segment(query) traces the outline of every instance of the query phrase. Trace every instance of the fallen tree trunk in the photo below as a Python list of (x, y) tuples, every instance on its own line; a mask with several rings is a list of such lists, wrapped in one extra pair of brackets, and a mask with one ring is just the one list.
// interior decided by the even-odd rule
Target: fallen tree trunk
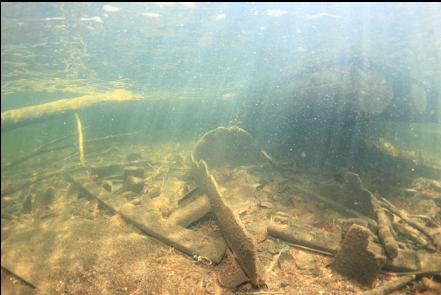
[(202, 234), (202, 233), (190, 230), (172, 223), (164, 222), (161, 217), (156, 214), (146, 212), (144, 209), (127, 202), (124, 198), (119, 198), (115, 195), (108, 192), (88, 179), (87, 177), (69, 175), (68, 179), (79, 187), (84, 192), (89, 196), (96, 199), (103, 207), (108, 209), (112, 212), (119, 213), (128, 223), (132, 224), (144, 233), (155, 238), (172, 247), (196, 259), (215, 264), (219, 263), (222, 259), (226, 250), (226, 245), (222, 239)]
[(217, 183), (214, 178), (209, 172), (205, 161), (201, 160), (197, 163), (192, 156), (193, 167), (193, 171), (201, 191), (208, 197), (212, 211), (216, 218), (217, 223), (220, 228), (229, 248), (233, 251), (242, 269), (249, 278), (254, 286), (262, 286), (265, 284), (258, 268), (258, 260), (255, 243), (239, 219), (234, 213), (225, 203), (219, 191)]
[(43, 104), (6, 111), (1, 113), (1, 132), (10, 130), (33, 123), (38, 122), (51, 117), (73, 113), (78, 110), (82, 109), (101, 103), (109, 103), (129, 101), (141, 99), (140, 95), (121, 89), (92, 95), (86, 95), (69, 99), (63, 99)]
[(7, 273), (11, 275), (27, 286), (33, 289), (35, 289), (37, 288), (35, 283), (32, 283), (29, 279), (25, 278), (21, 275), (19, 275), (13, 271), (12, 272), (11, 268), (1, 265), (1, 269)]
[(276, 238), (279, 238), (290, 243), (310, 248), (314, 250), (324, 251), (328, 255), (333, 255), (337, 253), (339, 245), (340, 239), (340, 234), (334, 234), (303, 224), (294, 224), (288, 225), (272, 223), (267, 227), (268, 234)]
[(377, 217), (378, 231), (378, 235), (383, 245), (387, 255), (393, 260), (398, 254), (398, 245), (391, 230), (391, 225), (389, 219), (386, 214), (386, 210), (382, 207), (380, 205), (376, 197), (371, 194), (371, 203), (374, 211)]
[(187, 227), (202, 218), (209, 213), (211, 209), (209, 200), (205, 195), (196, 199), (182, 207), (174, 211), (168, 218), (168, 222), (182, 226)]

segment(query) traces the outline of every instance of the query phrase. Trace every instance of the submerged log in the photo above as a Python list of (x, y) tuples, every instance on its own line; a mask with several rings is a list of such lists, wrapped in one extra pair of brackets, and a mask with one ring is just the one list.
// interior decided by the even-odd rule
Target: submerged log
[(380, 205), (376, 197), (371, 194), (371, 203), (377, 217), (378, 231), (378, 235), (381, 241), (388, 256), (392, 259), (398, 256), (398, 245), (393, 234), (392, 234), (390, 221), (386, 214), (386, 210), (382, 207)]
[(405, 222), (419, 231), (427, 237), (435, 246), (436, 247), (441, 248), (441, 241), (436, 240), (434, 237), (425, 226), (419, 223), (414, 221), (410, 218), (409, 218), (405, 212), (398, 209), (392, 204), (384, 198), (381, 199), (381, 204), (385, 207), (391, 212), (399, 217)]
[(1, 265), (1, 269), (8, 274), (11, 275), (23, 283), (27, 286), (33, 289), (35, 289), (37, 288), (35, 283), (31, 282), (29, 279), (25, 278), (21, 275), (18, 275), (16, 272), (12, 271), (10, 267), (7, 267), (3, 265)]
[(119, 89), (113, 91), (91, 95), (86, 95), (69, 99), (63, 99), (43, 104), (6, 111), (1, 113), (1, 131), (7, 131), (22, 126), (41, 121), (48, 118), (60, 115), (63, 115), (101, 103), (111, 103), (129, 101), (141, 99), (141, 96), (126, 90)]
[(306, 247), (310, 248), (314, 250), (318, 250), (332, 255), (336, 253), (339, 245), (340, 239), (340, 235), (327, 232), (326, 231), (303, 224), (294, 224), (288, 225), (273, 223), (271, 223), (268, 227), (267, 231), (269, 235), (283, 240), (287, 242)]
[(332, 266), (337, 272), (343, 275), (355, 280), (360, 283), (367, 286), (371, 286), (378, 276), (382, 267), (385, 263), (386, 259), (382, 248), (371, 239), (371, 235), (369, 229), (354, 223), (349, 230), (343, 242), (339, 251), (336, 256)]
[(118, 213), (129, 223), (132, 224), (146, 234), (155, 238), (173, 247), (194, 258), (216, 264), (220, 262), (224, 255), (226, 250), (226, 246), (223, 240), (199, 233), (174, 224), (163, 222), (161, 217), (156, 214), (146, 212), (145, 209), (138, 207), (110, 193), (87, 178), (76, 176), (69, 176), (70, 180), (77, 185), (88, 195), (96, 199), (102, 205), (113, 212)]
[(263, 159), (257, 144), (253, 137), (245, 130), (236, 126), (224, 127), (221, 126), (204, 134), (194, 148), (194, 158), (197, 160), (204, 160), (210, 168), (216, 167), (221, 165), (228, 164), (233, 166), (253, 164), (261, 163)]
[(205, 216), (209, 213), (211, 209), (209, 199), (205, 196), (197, 198), (191, 202), (176, 210), (169, 216), (168, 221), (169, 222), (185, 227), (187, 227)]
[(407, 272), (430, 273), (441, 273), (441, 255), (419, 250), (420, 251), (406, 250), (400, 250), (398, 255), (395, 259), (387, 261), (384, 267), (385, 270), (397, 272)]
[(201, 159), (198, 163), (193, 159), (194, 173), (201, 191), (207, 195), (211, 205), (212, 211), (227, 243), (227, 244), (236, 256), (239, 263), (245, 273), (249, 278), (254, 286), (260, 286), (265, 285), (258, 268), (258, 260), (255, 243), (239, 219), (234, 213), (225, 203), (218, 189), (217, 183), (212, 175), (208, 171), (207, 164)]
[(344, 183), (343, 188), (345, 200), (346, 205), (370, 217), (374, 217), (374, 214), (371, 202), (371, 196), (374, 196), (369, 190), (365, 188), (358, 174), (351, 172), (346, 172), (344, 175)]

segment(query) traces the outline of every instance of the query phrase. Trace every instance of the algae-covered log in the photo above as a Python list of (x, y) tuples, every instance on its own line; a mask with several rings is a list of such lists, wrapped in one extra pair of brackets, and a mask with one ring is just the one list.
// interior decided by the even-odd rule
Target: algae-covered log
[(136, 206), (122, 198), (108, 192), (84, 176), (69, 175), (69, 180), (79, 186), (83, 192), (97, 200), (103, 207), (108, 209), (112, 212), (118, 213), (129, 223), (133, 225), (144, 233), (157, 239), (170, 246), (175, 248), (192, 257), (202, 259), (211, 263), (216, 264), (220, 262), (225, 254), (226, 248), (225, 242), (222, 239), (203, 234), (199, 232), (190, 230), (174, 224), (163, 221), (161, 217), (151, 212), (146, 212), (143, 208)]
[(245, 273), (250, 279), (254, 286), (259, 286), (264, 285), (263, 279), (258, 272), (258, 260), (255, 243), (244, 227), (239, 219), (229, 207), (225, 203), (220, 193), (216, 182), (213, 176), (208, 171), (207, 164), (202, 160), (196, 162), (193, 158), (194, 173), (201, 191), (207, 195), (214, 215), (218, 224), (229, 247), (232, 250)]
[(1, 131), (7, 131), (22, 126), (40, 121), (47, 118), (74, 112), (78, 110), (92, 106), (101, 103), (111, 103), (128, 101), (140, 99), (141, 96), (126, 90), (121, 89), (113, 91), (90, 95), (86, 95), (69, 99), (63, 99), (43, 104), (6, 111), (1, 113)]
[(350, 278), (354, 279), (360, 283), (367, 286), (371, 286), (372, 284), (379, 275), (382, 267), (386, 261), (382, 247), (372, 240), (370, 230), (360, 225), (354, 224), (350, 228), (345, 238), (342, 243), (341, 248), (337, 254), (332, 265), (333, 269), (339, 273)]
[(187, 227), (193, 223), (207, 215), (211, 209), (209, 200), (206, 196), (202, 196), (183, 206), (172, 213), (169, 217), (168, 222), (182, 226)]
[(340, 235), (338, 234), (329, 233), (323, 230), (309, 226), (305, 224), (296, 223), (292, 223), (289, 225), (272, 223), (267, 227), (268, 234), (272, 236), (294, 244), (310, 248), (314, 250), (318, 250), (327, 253), (330, 255), (337, 253), (338, 248), (340, 240)]
[(398, 245), (392, 232), (391, 228), (391, 224), (389, 219), (386, 214), (386, 209), (380, 206), (379, 202), (375, 196), (371, 195), (371, 203), (377, 217), (378, 231), (378, 235), (381, 241), (388, 256), (393, 259), (393, 258), (397, 257), (398, 253)]

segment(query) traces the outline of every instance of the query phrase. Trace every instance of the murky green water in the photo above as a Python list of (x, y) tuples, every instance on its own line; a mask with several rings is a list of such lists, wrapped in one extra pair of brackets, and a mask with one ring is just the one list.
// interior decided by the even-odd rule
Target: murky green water
[[(405, 189), (417, 178), (426, 177), (439, 180), (441, 168), (441, 5), (437, 4), (266, 3), (154, 3), (1, 3), (1, 94), (2, 130), (1, 139), (2, 187), (2, 229), (3, 225), (3, 196), (9, 197), (15, 183), (64, 167), (79, 166), (77, 125), (73, 114), (78, 113), (84, 132), (86, 168), (102, 161), (112, 162), (145, 147), (141, 154), (147, 158), (150, 152), (157, 162), (161, 157), (187, 160), (192, 147), (203, 134), (219, 126), (240, 126), (254, 137), (259, 148), (266, 151), (277, 161), (303, 171), (316, 171), (324, 177), (336, 173), (335, 180), (341, 183), (343, 171), (354, 171), (361, 174), (372, 188), (386, 195), (398, 187)], [(38, 115), (34, 121), (23, 123), (26, 117), (10, 123), (5, 118), (25, 107), (31, 107), (64, 99), (71, 100), (88, 95), (92, 97), (121, 90), (140, 99), (124, 102), (105, 102), (74, 110), (52, 111)], [(57, 152), (35, 157), (11, 168), (11, 163), (46, 148), (56, 147), (60, 144), (72, 145)], [(113, 146), (122, 150), (114, 158), (102, 153)], [(110, 136), (112, 140), (95, 141)]]

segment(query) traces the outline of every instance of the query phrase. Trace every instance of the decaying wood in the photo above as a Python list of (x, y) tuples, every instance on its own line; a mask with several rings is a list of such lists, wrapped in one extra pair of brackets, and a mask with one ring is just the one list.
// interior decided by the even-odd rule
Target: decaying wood
[(191, 202), (176, 210), (169, 216), (168, 221), (169, 222), (185, 227), (187, 227), (205, 216), (209, 213), (211, 209), (209, 200), (206, 196), (202, 196), (197, 198)]
[(272, 273), (276, 265), (279, 264), (280, 257), (282, 254), (283, 253), (288, 251), (289, 249), (288, 247), (284, 247), (283, 249), (279, 251), (279, 253), (274, 256), (271, 263), (266, 270), (266, 273)]
[(79, 156), (80, 164), (83, 166), (85, 166), (84, 152), (84, 137), (82, 123), (78, 114), (78, 113), (75, 112), (74, 115), (76, 123), (77, 128), (78, 144)]
[(426, 236), (433, 242), (435, 246), (441, 248), (441, 247), (429, 232), (426, 228), (425, 226), (410, 219), (405, 212), (399, 210), (392, 204), (384, 198), (381, 199), (382, 205), (385, 207), (391, 212), (399, 217), (411, 226), (418, 230)]
[(92, 95), (86, 95), (69, 99), (63, 99), (43, 104), (6, 111), (1, 113), (1, 131), (7, 131), (18, 127), (37, 122), (56, 116), (63, 115), (101, 103), (114, 103), (130, 101), (141, 99), (140, 95), (121, 89)]
[(375, 217), (371, 202), (371, 198), (373, 195), (363, 184), (359, 175), (355, 173), (351, 172), (346, 172), (344, 175), (344, 182), (343, 186), (344, 196), (344, 201), (348, 207), (352, 208), (358, 212), (361, 212), (366, 215), (370, 217)]
[(340, 239), (340, 235), (327, 232), (323, 230), (316, 228), (312, 228), (311, 226), (303, 224), (292, 224), (288, 225), (284, 224), (278, 224), (273, 222), (268, 226), (267, 230), (268, 234), (272, 236), (293, 244), (302, 246), (321, 251), (325, 253), (329, 253), (332, 255), (336, 253), (339, 246)]
[(178, 201), (178, 205), (182, 205), (186, 204), (190, 200), (199, 193), (199, 189), (198, 187), (194, 187), (182, 196), (180, 197)]
[(8, 274), (12, 275), (13, 276), (20, 281), (29, 287), (33, 289), (37, 289), (36, 284), (32, 282), (28, 279), (24, 278), (23, 276), (19, 275), (15, 272), (11, 270), (12, 269), (3, 265), (1, 265), (1, 269)]
[(70, 176), (69, 179), (78, 186), (88, 195), (96, 199), (102, 205), (113, 212), (118, 213), (128, 222), (136, 227), (146, 234), (155, 238), (175, 248), (192, 257), (212, 263), (216, 264), (220, 262), (226, 251), (226, 246), (223, 239), (213, 237), (199, 233), (171, 223), (163, 222), (161, 217), (151, 212), (147, 212), (143, 209), (128, 202), (124, 199), (116, 196), (108, 192), (84, 176)]
[(435, 250), (429, 239), (424, 235), (420, 232), (412, 227), (406, 223), (397, 222), (393, 222), (393, 226), (401, 235), (417, 244), (419, 247), (428, 249), (429, 250), (433, 251)]
[(206, 194), (210, 202), (212, 212), (215, 216), (217, 222), (230, 249), (232, 250), (245, 273), (249, 278), (254, 286), (259, 286), (264, 285), (264, 283), (258, 268), (258, 260), (255, 243), (251, 236), (248, 233), (238, 217), (234, 213), (225, 203), (218, 189), (217, 183), (212, 175), (208, 171), (206, 163), (202, 159), (198, 162), (193, 160), (193, 169), (198, 185), (202, 192)]
[(244, 283), (249, 281), (249, 279), (242, 269), (238, 264), (234, 256), (231, 252), (228, 252), (225, 257), (219, 265), (215, 268), (218, 281), (221, 286), (225, 288), (233, 289)]
[(383, 269), (396, 272), (406, 272), (429, 273), (441, 273), (441, 255), (434, 253), (428, 253), (427, 251), (417, 250), (418, 251), (410, 250), (400, 250), (398, 255), (395, 259), (387, 261)]
[(339, 273), (350, 278), (355, 280), (360, 283), (370, 287), (379, 275), (383, 266), (386, 261), (382, 247), (373, 241), (372, 242), (370, 231), (368, 228), (361, 226), (357, 224), (353, 224), (350, 228), (345, 238), (342, 242), (340, 249), (336, 255), (332, 267)]
[(388, 256), (392, 259), (398, 256), (398, 245), (391, 231), (391, 226), (389, 218), (386, 214), (386, 210), (381, 206), (375, 196), (371, 195), (371, 201), (372, 207), (377, 217), (377, 221), (378, 235), (381, 241)]
[(383, 285), (372, 290), (367, 291), (362, 294), (365, 295), (386, 295), (391, 293), (403, 287), (413, 281), (416, 277), (415, 275), (407, 275), (409, 276), (404, 276), (400, 277), (395, 280), (388, 282), (384, 283)]

